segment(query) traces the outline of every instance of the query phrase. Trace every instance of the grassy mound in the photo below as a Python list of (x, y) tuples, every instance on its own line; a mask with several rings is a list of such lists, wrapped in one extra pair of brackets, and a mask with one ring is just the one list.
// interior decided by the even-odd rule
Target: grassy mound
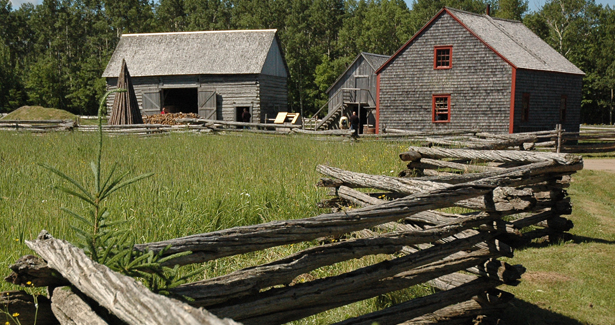
[(63, 110), (51, 108), (46, 108), (39, 106), (23, 106), (10, 113), (1, 119), (8, 120), (74, 120), (78, 117), (73, 114)]

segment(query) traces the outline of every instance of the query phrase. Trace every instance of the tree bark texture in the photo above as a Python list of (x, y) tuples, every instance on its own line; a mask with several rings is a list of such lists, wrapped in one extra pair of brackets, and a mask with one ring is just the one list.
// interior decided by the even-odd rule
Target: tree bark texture
[(488, 150), (488, 151), (460, 149), (431, 148), (421, 147), (410, 147), (408, 151), (414, 151), (419, 153), (424, 158), (440, 159), (444, 158), (467, 159), (483, 161), (506, 162), (512, 162), (522, 164), (553, 160), (562, 165), (568, 165), (582, 162), (582, 157), (577, 155), (569, 154), (546, 153), (538, 152), (532, 152), (505, 150)]
[(31, 255), (27, 255), (18, 259), (13, 265), (8, 267), (13, 271), (9, 276), (4, 279), (8, 282), (19, 285), (27, 285), (28, 281), (33, 287), (43, 287), (47, 286), (52, 287), (67, 285), (69, 282), (63, 278), (55, 271), (48, 267), (47, 263), (38, 257)]
[(56, 317), (62, 325), (79, 325), (83, 324), (96, 325), (108, 325), (108, 323), (95, 313), (88, 304), (81, 299), (78, 295), (70, 291), (69, 287), (58, 287), (53, 291), (51, 309)]
[[(36, 317), (36, 325), (54, 325), (59, 324), (51, 309), (51, 302), (46, 296), (37, 296), (37, 301), (35, 302), (33, 296), (23, 291), (6, 291), (4, 292), (0, 292), (0, 308), (9, 312), (11, 315), (16, 313), (20, 315), (16, 317), (22, 325), (35, 325), (35, 315)], [(35, 303), (38, 303), (38, 313), (36, 316), (36, 308)], [(12, 322), (8, 322), (12, 325), (19, 325)], [(3, 315), (0, 319), (5, 319)]]
[(26, 241), (27, 246), (36, 252), (47, 262), (49, 266), (58, 272), (80, 291), (100, 304), (120, 319), (130, 324), (214, 324), (219, 325), (238, 324), (233, 321), (226, 319), (222, 320), (202, 309), (196, 309), (180, 302), (154, 293), (150, 291), (134, 279), (115, 272), (105, 266), (94, 262), (87, 257), (83, 251), (62, 240), (55, 239), (43, 230), (36, 241)]

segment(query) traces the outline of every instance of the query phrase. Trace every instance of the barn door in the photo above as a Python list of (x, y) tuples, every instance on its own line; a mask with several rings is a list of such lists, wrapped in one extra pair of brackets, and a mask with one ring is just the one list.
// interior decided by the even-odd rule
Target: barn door
[(198, 94), (198, 114), (201, 118), (208, 119), (217, 119), (217, 111), (216, 94), (215, 90), (199, 89)]
[(142, 95), (142, 107), (144, 115), (151, 115), (160, 114), (161, 110), (161, 98), (159, 90), (144, 91)]

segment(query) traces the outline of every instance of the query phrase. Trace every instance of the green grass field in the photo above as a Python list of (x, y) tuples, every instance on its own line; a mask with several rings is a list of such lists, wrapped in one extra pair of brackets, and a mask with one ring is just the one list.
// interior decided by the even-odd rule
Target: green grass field
[[(159, 137), (105, 137), (103, 165), (108, 168), (114, 162), (120, 162), (120, 171), (130, 171), (133, 175), (154, 172), (154, 176), (121, 191), (109, 201), (109, 209), (116, 218), (129, 220), (128, 226), (141, 242), (150, 242), (244, 225), (313, 216), (326, 212), (315, 207), (316, 203), (326, 197), (326, 190), (314, 187), (320, 176), (314, 171), (317, 164), (325, 164), (360, 172), (383, 175), (394, 175), (406, 166), (397, 156), (411, 143), (366, 141), (353, 142), (334, 140), (322, 141), (317, 138), (239, 134), (214, 135), (173, 134)], [(516, 318), (519, 324), (558, 324), (546, 320), (564, 320), (570, 323), (615, 324), (615, 284), (611, 279), (615, 249), (615, 213), (613, 208), (615, 192), (615, 174), (583, 171), (575, 175), (570, 192), (574, 206), (575, 240), (567, 243), (518, 251), (511, 263), (528, 267), (528, 275), (518, 287), (504, 289), (517, 294), (512, 316), (529, 315), (527, 319)], [(9, 274), (7, 267), (22, 255), (33, 253), (24, 245), (24, 240), (34, 239), (41, 229), (47, 229), (53, 236), (71, 241), (75, 238), (70, 226), (74, 221), (59, 209), (65, 207), (78, 211), (85, 211), (82, 203), (54, 189), (62, 181), (37, 164), (49, 164), (88, 184), (93, 183), (89, 163), (94, 159), (96, 139), (95, 134), (63, 133), (38, 135), (23, 133), (3, 132), (0, 144), (0, 265), (3, 277)], [(404, 297), (428, 293), (430, 288), (416, 287), (397, 294), (388, 295), (341, 308), (297, 322), (303, 324), (326, 324), (397, 302)], [(279, 258), (297, 250), (307, 247), (308, 243), (220, 259), (207, 263), (204, 276), (211, 277)], [(313, 272), (315, 276), (336, 274), (370, 261), (355, 261)], [(0, 291), (14, 289), (9, 284), (1, 283)]]

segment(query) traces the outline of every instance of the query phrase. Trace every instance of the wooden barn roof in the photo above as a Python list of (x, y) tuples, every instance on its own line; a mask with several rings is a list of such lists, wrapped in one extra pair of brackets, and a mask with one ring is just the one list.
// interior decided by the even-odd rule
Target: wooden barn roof
[(335, 85), (337, 85), (350, 69), (360, 58), (364, 58), (364, 59), (371, 67), (375, 71), (391, 57), (388, 55), (374, 54), (372, 53), (362, 52), (351, 62), (343, 73), (339, 75), (335, 82), (326, 90), (327, 95)]
[(269, 51), (272, 46), (273, 42), (278, 42), (275, 29), (269, 30), (253, 30), (209, 31), (166, 33), (123, 34), (102, 76), (107, 77), (118, 77), (123, 58), (130, 68), (132, 77), (209, 74), (259, 74), (262, 70)]
[(513, 67), (521, 69), (555, 72), (571, 74), (584, 75), (584, 72), (577, 67), (549, 45), (519, 21), (495, 18), (490, 16), (472, 13), (447, 7), (443, 9), (418, 32), (385, 64), (376, 72), (378, 73), (401, 52), (410, 45), (415, 38), (424, 32), (426, 28), (442, 14), (449, 14), (475, 36), (499, 55)]

